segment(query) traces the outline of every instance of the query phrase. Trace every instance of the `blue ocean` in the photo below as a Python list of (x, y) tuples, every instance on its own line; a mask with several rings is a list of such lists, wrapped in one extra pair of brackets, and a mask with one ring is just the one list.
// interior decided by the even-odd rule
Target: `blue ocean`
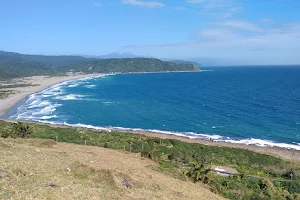
[(56, 124), (63, 124), (71, 126), (101, 129), (144, 130), (184, 136), (191, 138), (197, 138), (236, 143), (254, 144), (261, 146), (274, 146), (292, 148), (300, 150), (300, 67), (288, 66), (270, 67), (229, 67), (207, 68), (204, 72), (194, 73), (160, 73), (138, 74), (123, 74), (100, 76), (61, 83), (28, 97), (9, 112), (7, 118), (38, 121)]

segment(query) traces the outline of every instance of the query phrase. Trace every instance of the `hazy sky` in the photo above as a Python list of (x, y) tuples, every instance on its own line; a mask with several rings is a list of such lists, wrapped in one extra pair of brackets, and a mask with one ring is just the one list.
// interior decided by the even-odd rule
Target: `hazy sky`
[(182, 59), (201, 58), (218, 60), (241, 64), (300, 64), (300, 0), (96, 0), (53, 0), (49, 1), (35, 0), (0, 0), (0, 50), (32, 54), (71, 54), (100, 55), (115, 52), (131, 52), (138, 55), (145, 55), (163, 58), (175, 58)]

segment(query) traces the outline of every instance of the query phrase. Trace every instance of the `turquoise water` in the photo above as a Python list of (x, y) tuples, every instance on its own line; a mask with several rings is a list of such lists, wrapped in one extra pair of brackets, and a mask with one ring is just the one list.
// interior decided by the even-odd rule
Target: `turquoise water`
[(160, 131), (164, 133), (182, 135), (193, 138), (220, 140), (230, 142), (252, 144), (263, 146), (277, 146), (300, 149), (300, 67), (224, 67), (222, 68), (209, 68), (213, 70), (200, 73), (167, 73), (115, 75), (72, 81), (56, 85), (46, 90), (31, 96), (10, 111), (6, 117), (19, 119), (32, 120), (83, 127), (129, 129), (141, 129), (153, 131)]

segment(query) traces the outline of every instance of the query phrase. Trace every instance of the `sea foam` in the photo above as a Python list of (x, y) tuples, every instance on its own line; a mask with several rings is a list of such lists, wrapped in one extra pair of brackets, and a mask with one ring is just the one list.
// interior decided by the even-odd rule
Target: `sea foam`
[(85, 95), (71, 94), (67, 94), (69, 95), (62, 96), (58, 96), (53, 99), (64, 100), (85, 100), (82, 98), (86, 97)]
[(219, 135), (202, 134), (190, 132), (183, 132), (167, 131), (152, 129), (129, 128), (119, 127), (105, 127), (89, 125), (79, 123), (77, 124), (72, 124), (64, 122), (63, 123), (47, 122), (48, 123), (62, 125), (79, 128), (83, 128), (99, 130), (112, 131), (126, 131), (131, 132), (129, 131), (142, 132), (150, 132), (154, 133), (172, 135), (194, 139), (208, 140), (218, 142), (225, 142), (237, 144), (254, 145), (262, 147), (277, 147), (291, 149), (300, 150), (300, 144), (295, 144), (277, 143), (273, 141), (250, 138), (250, 139), (235, 140)]
[(96, 85), (85, 85), (84, 87), (91, 89), (96, 87)]
[(273, 141), (268, 140), (264, 140), (252, 138), (249, 139), (235, 140), (228, 139), (230, 140), (215, 140), (217, 141), (228, 142), (230, 143), (239, 144), (254, 145), (262, 147), (277, 147), (291, 149), (300, 150), (300, 145), (295, 144), (277, 143)]

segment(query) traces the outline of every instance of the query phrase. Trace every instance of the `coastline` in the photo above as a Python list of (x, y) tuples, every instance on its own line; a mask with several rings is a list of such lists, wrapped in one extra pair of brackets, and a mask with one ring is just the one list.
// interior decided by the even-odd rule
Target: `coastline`
[[(284, 159), (289, 160), (300, 161), (300, 150), (288, 148), (273, 146), (259, 146), (254, 144), (234, 143), (222, 141), (213, 140), (198, 138), (190, 138), (186, 136), (164, 133), (158, 131), (154, 131), (129, 129), (124, 129), (112, 127), (104, 127), (98, 128), (87, 125), (88, 126), (79, 126), (67, 124), (61, 124), (47, 123), (31, 121), (33, 123), (46, 124), (53, 127), (59, 127), (83, 129), (87, 129), (97, 131), (102, 130), (110, 132), (115, 131), (125, 133), (131, 133), (144, 135), (150, 137), (165, 139), (171, 139), (178, 140), (189, 143), (195, 143), (212, 146), (221, 147), (226, 147), (238, 149), (243, 149), (253, 151), (259, 153), (270, 155)], [(27, 122), (29, 121), (24, 121)]]
[[(291, 149), (280, 147), (263, 146), (259, 146), (252, 144), (246, 145), (248, 144), (239, 144), (221, 141), (208, 140), (204, 139), (196, 138), (190, 138), (183, 136), (169, 134), (163, 133), (144, 130), (124, 130), (113, 128), (104, 128), (99, 129), (90, 127), (83, 127), (73, 126), (65, 124), (57, 124), (37, 121), (25, 120), (18, 120), (16, 121), (27, 123), (46, 125), (51, 127), (60, 128), (72, 128), (82, 130), (86, 129), (96, 131), (104, 131), (109, 132), (114, 131), (124, 133), (124, 134), (129, 133), (144, 135), (150, 137), (165, 139), (172, 139), (181, 141), (189, 143), (194, 143), (211, 146), (218, 147), (226, 147), (230, 148), (239, 149), (249, 150), (255, 152), (272, 156), (285, 160), (291, 161), (293, 162), (300, 163), (300, 151), (295, 149)], [(17, 120), (7, 119), (0, 119), (0, 120), (13, 123)]]
[[(77, 74), (61, 76), (38, 76), (26, 77), (13, 79), (24, 84), (29, 84), (32, 86), (20, 87), (13, 87), (9, 89), (14, 92), (4, 99), (0, 99), (0, 119), (7, 114), (9, 110), (15, 106), (24, 99), (30, 95), (37, 93), (50, 87), (57, 84), (68, 81), (80, 79), (84, 78), (101, 76), (115, 74), (113, 75), (126, 74), (142, 74), (165, 73), (192, 73), (203, 72), (200, 68), (199, 71), (173, 71), (151, 72), (133, 72), (125, 73), (119, 72), (104, 74), (105, 73), (85, 74)], [(0, 88), (0, 90), (7, 90)]]
[[(226, 147), (239, 149), (243, 149), (252, 151), (277, 157), (287, 160), (300, 161), (300, 151), (295, 149), (291, 149), (279, 147), (264, 146), (264, 147), (259, 146), (251, 144), (250, 145), (244, 144), (239, 144), (221, 141), (217, 141), (200, 139), (193, 139), (181, 136), (165, 134), (152, 132), (142, 131), (130, 131), (130, 132), (143, 135), (164, 139), (173, 139), (178, 140), (189, 143), (195, 143), (212, 146), (221, 147)], [(125, 131), (123, 132), (127, 132), (129, 131)], [(124, 131), (119, 131), (122, 132)]]
[[(91, 77), (95, 77), (103, 75), (116, 74), (116, 75), (121, 74), (141, 74), (164, 73), (189, 73), (187, 72), (193, 73), (202, 72), (201, 68), (199, 71), (173, 71), (151, 72), (134, 72), (124, 73), (120, 72), (105, 74), (101, 73), (89, 74), (77, 74), (61, 76), (38, 76), (26, 77), (15, 79), (18, 82), (20, 82), (24, 84), (29, 84), (33, 86), (19, 87), (13, 87), (9, 89), (13, 91), (14, 92), (7, 97), (3, 99), (0, 99), (0, 118), (1, 120), (3, 116), (7, 114), (9, 110), (15, 106), (24, 99), (28, 96), (46, 89), (52, 86), (63, 82), (80, 79), (83, 78)], [(6, 90), (1, 88), (0, 88), (0, 90)]]
[[(112, 128), (107, 128), (106, 131), (117, 131), (119, 132), (140, 134), (152, 137), (155, 137), (165, 139), (172, 139), (179, 140), (190, 143), (197, 143), (205, 145), (224, 147), (243, 149), (245, 149), (260, 153), (266, 154), (290, 160), (300, 160), (300, 151), (295, 149), (283, 148), (285, 147), (260, 146), (253, 144), (241, 144), (233, 143), (222, 141), (218, 141), (196, 138), (191, 138), (183, 136), (164, 133), (152, 131), (142, 130), (124, 130)], [(0, 118), (5, 115), (8, 111), (25, 98), (30, 95), (46, 89), (53, 85), (68, 81), (80, 79), (90, 77), (95, 77), (107, 74), (84, 74), (82, 75), (77, 75), (61, 76), (51, 77), (43, 76), (27, 77), (23, 78), (26, 84), (31, 84), (35, 86), (11, 88), (16, 92), (5, 99), (0, 99)], [(52, 124), (33, 121), (23, 121), (25, 122), (45, 124), (55, 127), (62, 127), (85, 128), (83, 127), (77, 127), (66, 125)], [(153, 73), (171, 73), (169, 72), (150, 72)], [(128, 74), (143, 74), (142, 73), (125, 73)], [(98, 129), (92, 128), (87, 128), (90, 129), (96, 130)], [(15, 120), (10, 120), (2, 119), (8, 121), (13, 121)], [(114, 73), (117, 74), (124, 74), (122, 73)]]
[(2, 118), (1, 117), (7, 114), (7, 112), (21, 101), (28, 96), (46, 89), (52, 86), (53, 85), (68, 81), (84, 78), (91, 77), (95, 77), (101, 75), (106, 75), (104, 74), (79, 74), (81, 75), (77, 75), (55, 76), (40, 76), (26, 77), (19, 79), (16, 81), (20, 81), (25, 84), (31, 84), (32, 86), (10, 88), (13, 92), (13, 94), (11, 94), (7, 97), (3, 99), (0, 99), (0, 119)]

